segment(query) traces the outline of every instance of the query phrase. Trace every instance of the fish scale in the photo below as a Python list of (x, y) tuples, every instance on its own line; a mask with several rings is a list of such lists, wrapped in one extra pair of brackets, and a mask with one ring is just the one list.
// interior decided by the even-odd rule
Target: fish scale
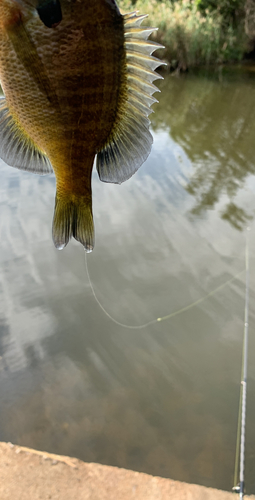
[(57, 3), (49, 0), (0, 0), (0, 78), (5, 96), (0, 102), (0, 155), (9, 165), (36, 173), (45, 174), (54, 171), (57, 187), (53, 225), (53, 239), (56, 247), (62, 249), (72, 236), (82, 243), (87, 251), (91, 251), (94, 245), (94, 231), (92, 209), (91, 176), (95, 155), (97, 155), (97, 168), (100, 179), (106, 182), (121, 183), (133, 175), (149, 154), (152, 142), (148, 119), (151, 104), (157, 100), (151, 96), (158, 88), (151, 82), (160, 77), (154, 70), (162, 63), (150, 54), (160, 45), (147, 40), (153, 29), (139, 26), (146, 16), (139, 16), (135, 13), (121, 15), (114, 0), (61, 0)]

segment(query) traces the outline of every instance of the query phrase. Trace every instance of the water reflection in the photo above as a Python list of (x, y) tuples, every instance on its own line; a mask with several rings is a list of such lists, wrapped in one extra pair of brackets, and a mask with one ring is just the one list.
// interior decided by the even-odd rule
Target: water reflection
[(242, 229), (252, 217), (253, 213), (248, 205), (246, 210), (233, 201), (237, 194), (239, 189), (243, 187), (248, 176), (255, 174), (254, 149), (255, 123), (254, 118), (255, 94), (255, 81), (253, 73), (245, 73), (241, 79), (224, 78), (220, 73), (220, 80), (215, 75), (210, 81), (204, 77), (191, 76), (181, 79), (169, 77), (161, 84), (163, 95), (160, 99), (156, 115), (152, 118), (153, 125), (156, 129), (168, 127), (172, 138), (181, 145), (193, 165), (193, 169), (186, 186), (187, 192), (195, 197), (195, 205), (191, 208), (191, 213), (196, 216), (202, 215), (206, 210), (214, 208), (224, 194), (225, 202), (221, 210), (221, 216), (237, 229)]
[[(105, 316), (94, 301), (85, 272), (84, 253), (80, 245), (74, 241), (62, 252), (56, 252), (51, 240), (51, 223), (55, 186), (54, 176), (42, 178), (1, 165), (0, 208), (0, 425), (2, 439), (54, 452), (73, 455), (88, 461), (96, 461), (197, 483), (228, 489), (232, 488), (239, 390), (243, 326), (244, 284), (242, 275), (226, 287), (185, 313), (142, 330), (127, 330), (116, 325)], [(216, 92), (223, 103), (221, 93), (227, 85), (233, 99), (239, 85), (248, 96), (247, 81), (221, 83), (190, 76), (182, 80), (167, 79), (162, 89), (161, 102), (153, 118), (155, 141), (153, 151), (147, 162), (130, 181), (120, 186), (105, 185), (93, 176), (94, 208), (97, 240), (95, 250), (88, 258), (90, 273), (98, 296), (109, 313), (121, 322), (135, 325), (169, 314), (204, 296), (244, 268), (245, 237), (221, 216), (231, 202), (249, 215), (253, 213), (255, 188), (252, 173), (252, 147), (250, 138), (241, 135), (237, 143), (250, 145), (250, 154), (243, 163), (244, 172), (237, 175), (230, 194), (218, 183), (217, 202), (202, 217), (200, 212), (189, 215), (194, 207), (194, 196), (187, 187), (200, 171), (202, 192), (209, 191), (220, 157), (216, 143), (201, 133), (205, 129), (219, 139), (218, 128), (224, 129), (221, 110), (217, 127), (208, 113), (200, 120), (188, 119), (191, 102), (203, 101), (208, 110)], [(248, 391), (247, 438), (247, 491), (254, 491), (254, 393), (255, 370), (252, 358), (254, 339), (251, 335)], [(251, 274), (251, 332), (254, 327), (255, 279)], [(251, 231), (251, 269), (253, 270), (255, 234)], [(224, 159), (224, 185), (230, 184), (232, 174), (227, 175), (227, 163)], [(203, 151), (211, 149), (212, 166)], [(223, 140), (223, 145), (233, 158), (235, 154)], [(242, 124), (248, 132), (253, 124)], [(208, 170), (204, 169), (203, 161), (207, 161)], [(195, 105), (202, 115), (202, 106)]]

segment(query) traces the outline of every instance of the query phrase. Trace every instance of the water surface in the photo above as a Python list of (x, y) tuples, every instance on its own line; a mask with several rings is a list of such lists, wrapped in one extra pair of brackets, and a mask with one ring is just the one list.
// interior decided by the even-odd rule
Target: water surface
[(255, 466), (255, 367), (254, 363), (255, 235), (253, 224), (255, 209), (255, 119), (255, 73), (246, 71), (176, 77), (168, 76), (161, 84), (160, 101), (152, 118), (154, 145), (150, 157), (134, 177), (121, 186), (102, 184), (94, 173), (93, 194), (96, 235), (96, 248), (88, 258), (88, 265), (97, 296), (109, 314), (122, 324), (139, 325), (179, 310), (203, 297), (238, 274), (237, 278), (197, 305), (168, 319), (139, 330), (127, 329), (116, 324), (103, 313), (93, 297), (86, 273), (84, 250), (73, 240), (63, 252), (56, 251), (50, 238), (55, 189), (54, 176), (41, 177), (13, 169), (0, 162), (0, 212), (0, 378), (0, 439), (56, 453), (72, 455), (84, 460), (123, 467), (171, 478), (231, 490), (233, 478), (241, 364), (244, 306), (244, 272), (245, 243), (247, 223), (252, 229), (250, 236), (251, 278), (249, 367), (247, 417), (246, 492), (255, 492), (254, 470)]

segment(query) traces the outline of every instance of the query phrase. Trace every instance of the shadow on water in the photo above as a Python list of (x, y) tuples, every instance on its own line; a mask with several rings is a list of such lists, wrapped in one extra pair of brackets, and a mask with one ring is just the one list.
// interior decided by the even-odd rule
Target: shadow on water
[(214, 208), (222, 195), (226, 195), (225, 203), (221, 210), (221, 217), (240, 230), (252, 219), (254, 214), (249, 209), (245, 210), (232, 200), (243, 186), (248, 176), (255, 174), (254, 151), (255, 123), (254, 117), (255, 95), (255, 73), (248, 67), (242, 71), (232, 73), (227, 69), (209, 73), (209, 77), (200, 73), (200, 78), (196, 74), (186, 77), (178, 78), (170, 76), (166, 78), (160, 87), (162, 91), (156, 113), (152, 118), (152, 123), (155, 130), (167, 127), (171, 136), (183, 149), (192, 163), (193, 169), (186, 186), (187, 192), (195, 197), (195, 203), (191, 210), (191, 214), (195, 216), (202, 215), (204, 211)]
[[(244, 284), (243, 275), (193, 308), (168, 320), (149, 326), (143, 330), (125, 330), (106, 318), (93, 298), (85, 271), (84, 253), (80, 245), (72, 241), (63, 252), (56, 252), (51, 240), (51, 225), (55, 187), (54, 176), (42, 178), (12, 169), (1, 163), (0, 210), (0, 415), (1, 439), (49, 451), (76, 456), (84, 460), (104, 463), (230, 490), (233, 478), (241, 361), (244, 301)], [(250, 222), (255, 210), (254, 153), (254, 125), (252, 120), (255, 95), (254, 78), (230, 73), (220, 78), (191, 75), (179, 79), (168, 76), (161, 85), (160, 101), (152, 117), (154, 147), (146, 163), (132, 179), (120, 186), (106, 185), (93, 176), (93, 197), (97, 241), (94, 252), (88, 258), (90, 273), (98, 297), (112, 316), (123, 323), (138, 325), (179, 310), (205, 296), (244, 269), (245, 236), (238, 230)], [(254, 492), (255, 442), (254, 410), (255, 366), (252, 354), (255, 349), (255, 340), (251, 335), (247, 419), (247, 492)], [(250, 328), (255, 327), (255, 278), (252, 270)], [(255, 233), (251, 231), (251, 270), (255, 262)]]

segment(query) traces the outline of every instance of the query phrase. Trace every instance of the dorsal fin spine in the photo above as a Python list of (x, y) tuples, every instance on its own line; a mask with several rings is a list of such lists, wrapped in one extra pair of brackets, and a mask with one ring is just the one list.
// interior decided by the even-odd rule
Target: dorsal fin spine
[[(158, 100), (154, 97), (144, 92), (140, 92), (140, 101), (145, 104), (145, 105), (150, 106), (153, 104), (158, 102)], [(139, 88), (138, 88), (134, 85), (130, 85), (129, 88), (129, 93), (136, 98), (137, 98), (137, 90), (139, 93)]]
[(147, 40), (150, 34), (152, 34), (156, 29), (157, 28), (137, 27), (128, 27), (127, 31), (126, 31), (124, 36), (126, 39), (133, 36), (136, 38), (140, 39), (141, 38)]
[(159, 66), (161, 65), (161, 61), (157, 60), (159, 59), (150, 55), (144, 55), (143, 53), (130, 49), (132, 50), (127, 50), (126, 54), (128, 65), (129, 63), (133, 64), (132, 63), (138, 64), (143, 67), (148, 68), (148, 67), (154, 70)]
[[(154, 51), (160, 48), (162, 49), (165, 47), (155, 42), (154, 42), (150, 40), (146, 41), (142, 39), (130, 38), (131, 39), (126, 39), (125, 42), (126, 50), (134, 50), (143, 54), (147, 54), (151, 55)], [(161, 61), (159, 63), (163, 64)]]
[(150, 82), (152, 82), (151, 83), (157, 79), (162, 79), (163, 77), (154, 71), (152, 71), (143, 66), (142, 66), (139, 64), (132, 63), (128, 63), (127, 66), (127, 68), (129, 72), (139, 76), (142, 78), (144, 78)]
[(152, 95), (155, 92), (159, 92), (159, 90), (154, 84), (147, 81), (145, 81), (136, 75), (135, 75), (131, 73), (127, 75), (128, 84), (130, 82), (132, 86), (132, 82), (133, 83), (138, 87), (140, 88), (141, 92), (144, 92), (150, 94), (148, 95)]

